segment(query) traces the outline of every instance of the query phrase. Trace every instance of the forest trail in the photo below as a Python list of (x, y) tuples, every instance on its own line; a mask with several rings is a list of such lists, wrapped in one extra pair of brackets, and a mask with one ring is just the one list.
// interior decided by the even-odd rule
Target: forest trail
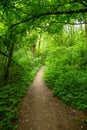
[[(48, 89), (45, 84), (42, 78), (43, 72), (43, 68), (41, 68), (37, 74), (34, 81), (29, 88), (25, 97), (22, 101), (21, 104), (20, 117), (18, 121), (18, 124), (19, 126), (18, 130), (85, 130), (85, 128), (81, 125), (83, 125), (79, 120), (82, 120), (84, 118), (84, 114), (77, 110), (73, 109), (68, 106), (64, 105), (59, 99), (53, 96), (51, 90)], [(79, 123), (77, 122), (79, 121)]]

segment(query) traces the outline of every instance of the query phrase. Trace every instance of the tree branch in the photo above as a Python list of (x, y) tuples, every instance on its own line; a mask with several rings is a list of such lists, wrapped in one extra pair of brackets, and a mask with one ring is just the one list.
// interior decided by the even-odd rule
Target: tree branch
[(1, 54), (6, 57), (8, 57), (8, 55), (2, 51), (0, 49), (0, 54)]
[(43, 16), (47, 16), (56, 15), (65, 15), (72, 14), (70, 15), (74, 14), (85, 13), (87, 12), (87, 9), (81, 9), (77, 10), (65, 11), (52, 11), (54, 12), (50, 11), (52, 12), (47, 12), (42, 14), (36, 15), (33, 16), (18, 22), (10, 26), (10, 29), (14, 27), (23, 23), (29, 22), (29, 21), (38, 19)]
[(48, 26), (52, 24), (64, 24), (77, 25), (81, 25), (85, 24), (85, 22), (77, 23), (65, 22), (61, 22), (51, 21)]
[(33, 26), (32, 29), (37, 28), (45, 29), (45, 30), (49, 28), (49, 26), (51, 26), (53, 24), (63, 24), (67, 25), (68, 24), (73, 26), (76, 25), (84, 25), (85, 23), (86, 22), (77, 23), (65, 22), (60, 22), (52, 21), (49, 23), (47, 24), (49, 25), (43, 26), (38, 25), (40, 26)]
[[(87, 1), (81, 0), (76, 0), (78, 2), (83, 5), (83, 6), (87, 8), (87, 3), (83, 3)], [(75, 0), (74, 0), (74, 1), (75, 1)]]
[[(4, 52), (0, 50), (0, 54), (8, 58), (9, 56)], [(12, 59), (12, 62), (15, 63), (16, 66), (21, 67), (23, 67), (17, 63)]]

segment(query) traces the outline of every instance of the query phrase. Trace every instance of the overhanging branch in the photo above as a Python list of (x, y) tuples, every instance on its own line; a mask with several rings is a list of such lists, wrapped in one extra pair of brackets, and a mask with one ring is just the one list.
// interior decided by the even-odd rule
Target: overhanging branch
[(8, 55), (2, 51), (0, 49), (0, 54), (6, 57), (8, 57)]
[(38, 19), (43, 16), (47, 16), (56, 15), (66, 15), (70, 14), (70, 15), (82, 13), (87, 13), (87, 9), (78, 9), (80, 10), (76, 10), (64, 11), (52, 11), (54, 12), (50, 11), (52, 12), (47, 12), (42, 14), (36, 15), (34, 15), (30, 17), (18, 22), (10, 26), (10, 29), (16, 26), (30, 21)]
[[(12, 61), (16, 66), (21, 67), (23, 68), (21, 69), (24, 69), (23, 66), (19, 65), (21, 64), (15, 63), (17, 62), (12, 59)], [(8, 58), (9, 56), (4, 52), (0, 50), (0, 54), (3, 55), (3, 56)]]
[(76, 3), (76, 1), (83, 5), (83, 6), (87, 8), (87, 2), (86, 4), (87, 1), (83, 0), (74, 0)]
[(71, 25), (71, 26), (78, 25), (76, 26), (80, 25), (84, 25), (86, 23), (82, 22), (76, 23), (66, 22), (62, 22), (50, 21), (52, 22), (48, 23), (48, 25), (44, 26), (39, 25), (37, 26), (33, 26), (32, 29), (37, 28), (39, 28), (47, 30), (50, 26), (54, 24), (58, 24)]

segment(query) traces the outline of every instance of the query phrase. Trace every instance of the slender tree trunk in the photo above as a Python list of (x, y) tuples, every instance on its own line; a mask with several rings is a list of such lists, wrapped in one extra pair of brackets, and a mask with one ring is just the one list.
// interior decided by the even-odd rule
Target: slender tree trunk
[(40, 51), (41, 39), (41, 33), (39, 36), (38, 48), (38, 57), (40, 52)]
[(36, 45), (33, 45), (31, 49), (33, 58), (34, 58), (35, 53), (35, 49)]
[(7, 63), (4, 74), (4, 83), (6, 86), (8, 81), (9, 75), (9, 70), (11, 65), (13, 53), (14, 48), (14, 44), (11, 44), (10, 47), (8, 59)]
[(86, 44), (87, 42), (87, 12), (85, 15), (85, 32)]

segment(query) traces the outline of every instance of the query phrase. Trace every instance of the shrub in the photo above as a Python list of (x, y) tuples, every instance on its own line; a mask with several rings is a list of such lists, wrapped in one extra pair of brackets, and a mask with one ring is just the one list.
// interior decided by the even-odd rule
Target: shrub
[(87, 107), (87, 72), (87, 49), (85, 45), (84, 46), (79, 45), (81, 46), (69, 47), (68, 48), (62, 47), (59, 48), (59, 47), (54, 50), (51, 50), (48, 55), (47, 57), (45, 73), (44, 74), (44, 79), (48, 86), (49, 87), (52, 89), (53, 94), (57, 96), (63, 100), (65, 102), (72, 105), (72, 106), (76, 107), (80, 109), (86, 109)]

